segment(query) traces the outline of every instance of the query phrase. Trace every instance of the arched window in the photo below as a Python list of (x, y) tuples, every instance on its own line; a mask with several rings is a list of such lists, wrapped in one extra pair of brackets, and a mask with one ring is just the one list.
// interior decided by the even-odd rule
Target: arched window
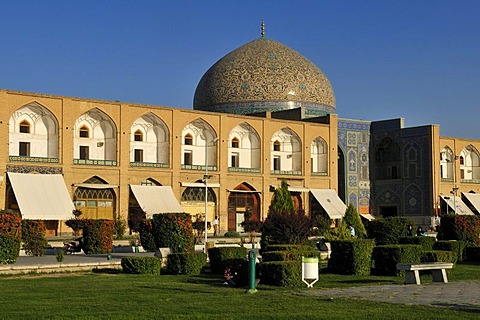
[(20, 133), (30, 133), (30, 123), (28, 121), (24, 120), (22, 121), (21, 121), (19, 125), (19, 129)]
[(89, 138), (89, 130), (86, 126), (82, 126), (81, 128), (80, 126), (79, 133), (79, 137), (84, 138)]
[(273, 147), (273, 151), (280, 151), (280, 143), (277, 139), (275, 142), (274, 140)]
[(236, 137), (234, 137), (231, 142), (231, 147), (234, 148), (239, 148), (239, 139)]
[(135, 130), (134, 137), (134, 141), (143, 141), (143, 135), (142, 131), (138, 130), (136, 132)]
[(186, 134), (184, 138), (184, 144), (187, 145), (193, 145), (193, 138), (191, 134)]

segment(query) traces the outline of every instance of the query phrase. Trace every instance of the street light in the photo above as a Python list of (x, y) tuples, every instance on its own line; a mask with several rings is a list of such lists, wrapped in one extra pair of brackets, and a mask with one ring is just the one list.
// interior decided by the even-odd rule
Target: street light
[[(204, 251), (207, 255), (207, 242), (208, 234), (207, 236), (208, 221), (207, 217), (208, 201), (208, 181), (212, 176), (208, 174), (208, 147), (207, 136), (208, 135), (204, 134), (205, 142), (205, 172), (204, 176), (205, 192), (205, 206), (204, 211), (205, 209), (204, 233), (205, 231), (204, 238)], [(217, 138), (213, 138), (211, 142), (211, 143), (215, 143), (219, 139)]]
[(458, 188), (457, 186), (456, 188), (456, 161), (458, 158), (458, 156), (456, 155), (454, 156), (453, 169), (453, 185), (452, 192), (454, 200), (454, 214), (456, 214), (456, 195)]

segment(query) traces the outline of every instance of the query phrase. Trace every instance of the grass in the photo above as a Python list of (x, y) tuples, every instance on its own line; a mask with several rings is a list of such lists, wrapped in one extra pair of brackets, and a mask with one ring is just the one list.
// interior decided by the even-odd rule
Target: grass
[[(224, 286), (220, 277), (212, 275), (192, 276), (173, 276), (169, 275), (153, 276), (127, 275), (113, 271), (97, 273), (76, 273), (37, 275), (5, 276), (0, 277), (0, 319), (243, 319), (247, 318), (264, 319), (454, 319), (478, 319), (478, 313), (437, 307), (381, 303), (351, 299), (329, 299), (301, 294), (308, 290), (304, 287), (290, 288), (282, 288), (260, 285), (256, 294), (246, 294), (245, 289)], [(315, 289), (367, 285), (390, 284), (403, 283), (403, 277), (343, 276), (328, 274), (321, 274), (321, 280), (315, 285)], [(480, 278), (480, 264), (460, 264), (450, 274), (450, 281), (469, 280), (476, 280)], [(424, 276), (421, 282), (428, 282), (430, 277)]]

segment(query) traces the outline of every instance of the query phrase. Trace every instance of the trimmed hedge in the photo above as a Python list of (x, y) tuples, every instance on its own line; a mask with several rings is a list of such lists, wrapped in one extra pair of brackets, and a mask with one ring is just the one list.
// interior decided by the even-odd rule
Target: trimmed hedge
[(156, 248), (169, 247), (172, 253), (190, 253), (194, 252), (194, 236), (191, 215), (186, 213), (167, 213), (163, 214), (153, 214), (153, 229)]
[(269, 251), (262, 254), (262, 262), (279, 261), (293, 261), (302, 262), (302, 257), (317, 257), (321, 261), (321, 254), (318, 250), (311, 250), (305, 251)]
[(399, 243), (402, 244), (406, 244), (421, 245), (424, 251), (425, 250), (432, 250), (434, 245), (436, 241), (436, 237), (422, 236), (415, 236), (411, 237), (402, 237), (399, 239)]
[(397, 276), (405, 273), (397, 270), (396, 265), (398, 263), (419, 263), (422, 255), (422, 247), (419, 245), (383, 245), (381, 246), (377, 246), (373, 248), (372, 259), (374, 262), (374, 266), (372, 273), (376, 275)]
[(121, 259), (121, 263), (122, 269), (124, 273), (133, 274), (153, 274), (160, 275), (161, 265), (161, 259), (154, 257), (126, 257)]
[(455, 264), (457, 261), (457, 253), (452, 251), (432, 250), (430, 251), (424, 251), (422, 254), (421, 258), (421, 262), (447, 262)]
[(212, 273), (223, 273), (224, 269), (228, 266), (230, 266), (235, 269), (237, 267), (246, 260), (247, 250), (245, 247), (216, 247), (208, 249), (208, 256), (210, 261), (210, 265)]
[(376, 240), (377, 245), (399, 244), (400, 238), (405, 236), (407, 229), (408, 225), (413, 225), (413, 221), (411, 219), (403, 217), (388, 217), (384, 219), (379, 219), (371, 221), (367, 224), (367, 232), (368, 238)]
[(20, 214), (9, 210), (0, 210), (0, 264), (7, 264), (14, 263), (19, 256), (21, 241), (21, 231), (22, 219)]
[(182, 254), (178, 253), (174, 254), (169, 254), (167, 257), (167, 269), (169, 273), (177, 275), (181, 274), (186, 275), (199, 275), (207, 262), (207, 255), (202, 252), (195, 252), (193, 253)]
[(466, 261), (475, 262), (480, 262), (480, 247), (478, 246), (467, 246), (465, 249), (465, 251)]
[(364, 275), (369, 275), (371, 271), (372, 252), (376, 242), (372, 239), (353, 239), (351, 240), (337, 240), (331, 241), (331, 246), (332, 250), (330, 258), (328, 261), (328, 268), (330, 272), (341, 274)]
[(449, 215), (447, 216), (441, 216), (441, 222), (440, 229), (437, 236), (439, 240), (456, 240), (465, 241), (475, 245), (480, 245), (480, 218), (476, 216), (466, 215)]
[(112, 251), (114, 231), (114, 220), (96, 219), (84, 219), (83, 232), (83, 251), (87, 254), (101, 254), (108, 253)]
[(301, 263), (297, 262), (289, 261), (273, 261), (262, 263), (261, 268), (261, 282), (262, 284), (278, 286), (286, 287), (289, 286), (297, 286), (302, 284), (302, 270)]
[(464, 261), (465, 254), (464, 254), (466, 246), (467, 246), (467, 242), (463, 241), (449, 240), (442, 240), (434, 243), (433, 250), (437, 250), (452, 251), (456, 253), (457, 255), (457, 261)]
[(268, 245), (262, 252), (277, 251), (301, 252), (310, 251), (315, 248), (309, 245), (299, 244), (271, 244), (273, 245)]
[(46, 228), (45, 224), (43, 220), (22, 220), (22, 241), (24, 242), (22, 247), (27, 255), (34, 256), (43, 256), (44, 252), (48, 245), (48, 242), (46, 238)]
[(145, 219), (140, 222), (139, 230), (140, 242), (141, 245), (145, 251), (152, 252), (156, 252), (157, 248), (155, 244), (155, 239), (153, 225), (153, 220), (151, 219)]

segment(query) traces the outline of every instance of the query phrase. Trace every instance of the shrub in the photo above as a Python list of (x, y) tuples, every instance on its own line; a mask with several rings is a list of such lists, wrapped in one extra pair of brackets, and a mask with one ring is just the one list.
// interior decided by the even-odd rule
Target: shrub
[(107, 253), (111, 252), (113, 243), (114, 227), (114, 221), (110, 220), (98, 219), (85, 219), (83, 229), (83, 251), (87, 254), (100, 254)]
[(235, 269), (238, 265), (245, 261), (247, 253), (247, 249), (243, 247), (216, 247), (208, 249), (208, 256), (210, 261), (210, 265), (212, 273), (223, 273), (224, 269), (229, 266)]
[(224, 237), (231, 238), (235, 238), (240, 237), (240, 233), (235, 231), (229, 231), (225, 233), (224, 236)]
[(268, 217), (266, 218), (262, 229), (261, 244), (261, 248), (265, 248), (272, 244), (303, 244), (308, 242), (308, 236), (312, 226), (312, 222), (310, 218), (306, 216), (298, 214), (289, 214), (269, 213)]
[(456, 240), (465, 241), (476, 245), (480, 245), (480, 218), (476, 216), (464, 215), (450, 215), (446, 216), (442, 216), (441, 220), (440, 229), (438, 233), (438, 239), (443, 240)]
[(306, 251), (269, 251), (262, 254), (262, 262), (279, 261), (294, 261), (301, 262), (303, 257), (317, 257), (321, 261), (321, 253), (316, 250), (310, 250)]
[(44, 253), (44, 251), (48, 244), (46, 237), (46, 228), (45, 224), (43, 220), (22, 220), (22, 234), (23, 248), (26, 254), (32, 256), (42, 256)]
[(61, 262), (65, 259), (64, 258), (65, 253), (63, 249), (57, 249), (56, 252), (56, 258), (57, 262)]
[(480, 262), (480, 247), (478, 246), (467, 246), (465, 249), (465, 251), (466, 261), (475, 262)]
[(310, 251), (314, 248), (312, 246), (304, 244), (298, 245), (300, 244), (273, 244), (275, 245), (270, 245), (265, 248), (263, 252), (274, 251), (282, 251), (299, 252)]
[(331, 246), (332, 250), (330, 258), (328, 261), (328, 268), (331, 272), (340, 274), (369, 275), (371, 270), (372, 253), (375, 243), (375, 241), (371, 239), (354, 239), (350, 240), (336, 240), (331, 242)]
[(153, 220), (151, 219), (145, 219), (140, 222), (139, 228), (140, 242), (140, 243), (144, 250), (149, 252), (153, 252), (157, 250), (157, 246), (155, 244), (155, 239), (153, 231)]
[(412, 237), (402, 237), (399, 239), (399, 243), (402, 244), (410, 244), (421, 245), (424, 251), (425, 250), (432, 250), (434, 245), (436, 241), (436, 238), (427, 236), (416, 236)]
[(360, 237), (358, 238), (363, 238), (367, 235), (366, 230), (357, 211), (356, 207), (352, 204), (350, 203), (348, 206), (344, 217), (343, 220), (347, 226), (351, 226), (354, 228), (355, 232), (355, 236)]
[(168, 272), (172, 274), (195, 275), (199, 275), (206, 264), (207, 260), (206, 259), (207, 257), (205, 253), (201, 252), (192, 252), (194, 253), (180, 254), (182, 253), (170, 254), (167, 257), (167, 266)]
[(464, 261), (464, 256), (465, 256), (464, 252), (467, 245), (467, 242), (463, 241), (457, 241), (453, 240), (449, 241), (442, 240), (440, 241), (436, 241), (433, 246), (433, 250), (454, 251), (457, 255), (457, 260), (460, 261)]
[(302, 284), (302, 276), (301, 265), (299, 262), (285, 261), (274, 261), (262, 263), (261, 268), (261, 282), (262, 284), (278, 286), (286, 287), (287, 286), (297, 286)]
[(402, 272), (398, 271), (396, 267), (396, 263), (419, 263), (422, 252), (422, 247), (419, 245), (381, 245), (373, 248), (372, 257), (374, 263), (373, 273), (377, 275), (394, 276), (402, 274)]
[(154, 274), (159, 275), (161, 268), (161, 259), (154, 257), (126, 257), (121, 260), (122, 271), (125, 273), (134, 274)]
[(172, 253), (190, 253), (194, 252), (194, 237), (191, 216), (186, 213), (168, 213), (164, 214), (153, 214), (153, 225), (156, 248), (169, 247)]
[(80, 232), (81, 229), (82, 231), (83, 225), (83, 219), (80, 218), (81, 214), (82, 216), (82, 211), (77, 209), (74, 209), (72, 212), (74, 218), (65, 221), (65, 224), (69, 227), (74, 231), (74, 236), (77, 237), (79, 236)]
[(455, 264), (457, 261), (457, 253), (455, 252), (449, 251), (435, 250), (431, 250), (429, 251), (424, 251), (421, 256), (421, 262), (447, 262)]
[(122, 217), (118, 215), (115, 217), (114, 224), (115, 238), (118, 239), (123, 239), (126, 231), (126, 222), (121, 218)]
[(21, 230), (22, 220), (20, 214), (9, 210), (0, 210), (0, 264), (14, 263), (19, 256), (21, 240)]
[(405, 236), (407, 229), (408, 225), (413, 225), (413, 223), (410, 219), (402, 217), (386, 217), (388, 218), (370, 221), (367, 226), (367, 232), (368, 238), (375, 239), (378, 246), (379, 245), (398, 244), (400, 238)]

